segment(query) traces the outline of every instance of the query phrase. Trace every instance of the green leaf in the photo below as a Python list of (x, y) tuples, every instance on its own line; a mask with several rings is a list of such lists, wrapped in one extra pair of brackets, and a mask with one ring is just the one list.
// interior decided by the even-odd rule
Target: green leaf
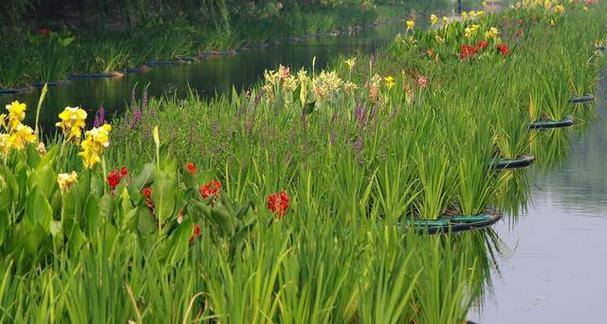
[(154, 171), (152, 189), (152, 196), (155, 206), (156, 215), (159, 221), (159, 226), (163, 225), (165, 222), (173, 216), (176, 203), (175, 194), (178, 189), (176, 178), (174, 173), (168, 173), (161, 170)]
[(51, 206), (46, 198), (40, 191), (37, 186), (34, 186), (27, 196), (26, 205), (25, 216), (24, 218), (33, 224), (38, 224), (48, 235), (50, 232), (50, 224), (53, 219)]

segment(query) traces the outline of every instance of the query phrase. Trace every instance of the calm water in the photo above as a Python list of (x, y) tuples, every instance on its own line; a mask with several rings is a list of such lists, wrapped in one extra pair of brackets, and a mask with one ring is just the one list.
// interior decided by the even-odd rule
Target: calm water
[[(547, 171), (542, 171), (541, 166), (530, 168), (531, 204), (513, 227), (506, 222), (500, 222), (495, 228), (508, 250), (499, 260), (499, 272), (493, 276), (493, 288), (489, 290), (480, 311), (472, 312), (470, 318), (479, 323), (499, 324), (538, 323), (607, 323), (605, 312), (607, 304), (607, 223), (607, 114), (605, 110), (607, 103), (607, 80), (601, 80), (598, 90), (596, 108), (598, 117), (585, 132), (581, 133), (575, 129), (559, 131), (569, 132), (571, 149), (567, 148), (566, 140), (562, 148), (568, 155), (560, 166), (551, 168)], [(603, 78), (607, 77), (607, 70), (603, 70)]]

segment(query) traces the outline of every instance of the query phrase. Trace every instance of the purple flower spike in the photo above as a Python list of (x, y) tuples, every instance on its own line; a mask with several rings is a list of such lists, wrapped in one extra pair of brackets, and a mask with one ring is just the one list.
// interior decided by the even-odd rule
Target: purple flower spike
[(95, 115), (94, 122), (94, 127), (101, 127), (105, 122), (105, 111), (103, 106), (101, 106), (98, 110)]

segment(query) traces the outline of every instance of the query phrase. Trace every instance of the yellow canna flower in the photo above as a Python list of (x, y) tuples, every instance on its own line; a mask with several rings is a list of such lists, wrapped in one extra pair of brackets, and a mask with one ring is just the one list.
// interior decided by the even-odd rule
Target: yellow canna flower
[(415, 24), (414, 20), (410, 19), (406, 21), (407, 29), (407, 31), (412, 30), (414, 28)]
[(486, 32), (485, 33), (485, 37), (488, 39), (496, 38), (499, 34), (498, 28), (492, 27)]
[(28, 126), (19, 123), (16, 127), (11, 129), (10, 135), (8, 139), (9, 145), (10, 148), (14, 148), (18, 150), (24, 149), (27, 144), (36, 142), (37, 139), (32, 128)]
[(463, 20), (467, 20), (468, 18), (468, 13), (466, 11), (462, 11), (461, 14), (461, 16)]
[(477, 11), (476, 13), (477, 17), (481, 18), (482, 17), (486, 14), (485, 13), (484, 11)]
[(395, 81), (394, 77), (390, 76), (388, 76), (384, 78), (384, 79), (386, 86), (388, 89), (389, 90), (395, 85)]
[(90, 130), (85, 133), (85, 139), (80, 143), (82, 150), (78, 155), (82, 157), (85, 167), (92, 168), (102, 160), (100, 156), (104, 149), (109, 146), (109, 133), (111, 130), (111, 125), (105, 124), (100, 127), (94, 128)]
[(442, 18), (443, 26), (445, 26), (446, 27), (449, 23), (449, 18), (447, 16), (443, 16)]
[(72, 185), (77, 182), (77, 176), (78, 178), (77, 172), (73, 171), (70, 173), (62, 173), (58, 174), (57, 178), (57, 182), (62, 192), (67, 192)]
[(58, 115), (61, 121), (56, 123), (56, 126), (62, 129), (65, 136), (67, 136), (68, 140), (72, 140), (79, 141), (82, 135), (82, 130), (85, 126), (85, 121), (87, 117), (87, 113), (82, 109), (78, 107), (67, 107)]
[(555, 12), (559, 13), (560, 14), (564, 13), (565, 9), (565, 7), (563, 5), (559, 4), (558, 3), (555, 7)]
[(464, 30), (464, 37), (469, 38), (471, 38), (473, 34), (473, 30), (471, 28), (467, 27)]
[(587, 12), (588, 11), (588, 7), (587, 6), (583, 6), (583, 10)]
[(473, 10), (469, 12), (468, 15), (469, 17), (473, 19), (474, 17), (475, 19), (477, 15), (476, 11)]
[(555, 23), (553, 19), (552, 18), (549, 22), (549, 25), (553, 27), (554, 25), (555, 27)]
[(432, 26), (438, 23), (438, 18), (435, 14), (431, 14), (430, 19), (430, 21)]
[(18, 101), (14, 101), (10, 104), (6, 105), (6, 109), (9, 111), (8, 120), (9, 118), (9, 123), (8, 123), (11, 129), (17, 127), (23, 120), (25, 118), (26, 104), (22, 103)]
[(10, 148), (9, 135), (7, 134), (0, 134), (0, 154), (4, 155), (4, 156), (8, 155), (9, 150), (10, 152)]
[(6, 121), (7, 117), (7, 115), (6, 114), (0, 114), (0, 128), (5, 129), (6, 131), (7, 127)]

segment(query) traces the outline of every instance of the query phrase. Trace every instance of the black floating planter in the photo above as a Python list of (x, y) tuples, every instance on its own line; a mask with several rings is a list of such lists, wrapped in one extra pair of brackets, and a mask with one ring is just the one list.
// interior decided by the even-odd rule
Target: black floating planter
[(100, 72), (98, 73), (86, 73), (74, 74), (69, 76), (69, 79), (87, 79), (106, 78), (110, 78), (115, 77), (115, 74), (106, 72)]
[(36, 82), (32, 84), (35, 88), (42, 88), (46, 85), (45, 84), (49, 87), (57, 87), (63, 84), (63, 81), (49, 81), (47, 82)]
[(434, 220), (427, 220), (419, 219), (407, 221), (407, 225), (412, 227), (417, 233), (429, 234), (454, 233), (459, 232), (470, 231), (489, 227), (498, 221), (501, 217), (501, 213), (496, 212), (494, 213), (490, 213), (471, 216), (443, 216)]
[(146, 63), (146, 64), (150, 66), (159, 65), (173, 65), (181, 63), (177, 61), (165, 60), (151, 60)]
[(543, 129), (560, 128), (569, 127), (573, 125), (574, 125), (574, 121), (573, 117), (569, 116), (568, 116), (563, 119), (559, 121), (547, 120), (539, 120), (531, 123), (530, 125), (530, 129)]
[(599, 50), (603, 51), (607, 50), (607, 47), (605, 46), (597, 46), (596, 45), (595, 50)]
[(7, 95), (14, 94), (18, 93), (18, 90), (16, 89), (0, 89), (0, 95)]
[(581, 104), (588, 103), (594, 101), (594, 96), (590, 94), (585, 94), (587, 95), (577, 96), (572, 96), (570, 100), (569, 99), (569, 103), (576, 104)]
[(535, 156), (528, 154), (530, 155), (522, 155), (515, 159), (509, 159), (495, 158), (491, 163), (491, 167), (498, 170), (505, 169), (514, 169), (527, 167), (531, 165), (535, 160)]

